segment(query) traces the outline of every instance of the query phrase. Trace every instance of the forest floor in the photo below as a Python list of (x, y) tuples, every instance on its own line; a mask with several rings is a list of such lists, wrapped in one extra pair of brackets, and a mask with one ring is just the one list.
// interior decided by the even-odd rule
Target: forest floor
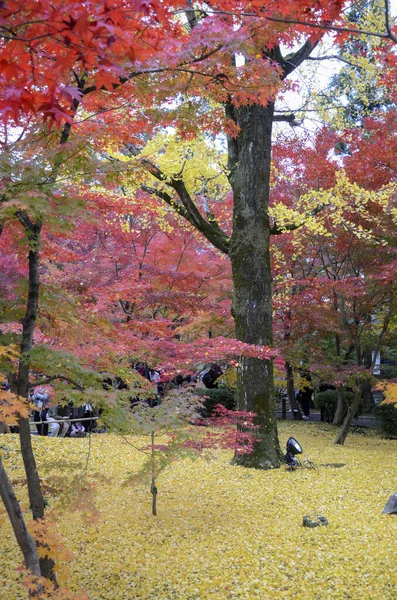
[[(397, 515), (383, 515), (382, 511), (390, 495), (397, 492), (396, 472), (397, 442), (380, 438), (376, 431), (365, 430), (349, 435), (344, 446), (334, 446), (335, 429), (325, 423), (282, 421), (278, 423), (282, 448), (290, 435), (295, 436), (303, 448), (303, 459), (310, 459), (318, 469), (258, 471), (230, 465), (231, 452), (214, 451), (212, 458), (182, 459), (165, 468), (158, 478), (158, 516), (151, 516), (150, 481), (136, 477), (146, 458), (119, 436), (103, 434), (81, 439), (31, 438), (49, 504), (48, 517), (54, 523), (64, 543), (75, 555), (67, 566), (60, 562), (59, 578), (71, 591), (85, 590), (91, 600), (227, 600), (239, 599), (352, 600), (394, 600), (397, 596)], [(22, 557), (3, 509), (1, 514), (0, 559), (0, 600), (26, 600), (27, 594), (21, 582), (24, 574), (18, 570)], [(17, 435), (0, 436), (2, 458), (17, 491), (24, 512), (28, 517), (28, 505)], [(329, 525), (310, 529), (302, 526), (304, 515), (324, 515)], [(148, 442), (130, 436), (129, 441), (137, 445)], [(342, 462), (344, 467), (325, 466)], [(89, 452), (87, 475), (85, 469)]]

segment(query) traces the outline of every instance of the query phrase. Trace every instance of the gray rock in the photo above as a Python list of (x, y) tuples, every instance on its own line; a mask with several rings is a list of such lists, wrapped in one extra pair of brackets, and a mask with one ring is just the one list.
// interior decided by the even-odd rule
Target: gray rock
[(397, 493), (395, 493), (389, 498), (382, 512), (384, 514), (397, 514)]
[(328, 525), (328, 521), (324, 516), (318, 515), (307, 515), (303, 517), (303, 525), (304, 527), (313, 528), (320, 526), (326, 526)]

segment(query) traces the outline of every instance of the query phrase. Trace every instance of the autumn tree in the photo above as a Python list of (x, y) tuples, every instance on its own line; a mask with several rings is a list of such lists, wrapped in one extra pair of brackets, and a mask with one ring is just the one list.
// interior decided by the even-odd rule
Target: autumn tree
[[(217, 247), (231, 258), (234, 283), (233, 311), (238, 339), (251, 344), (268, 345), (272, 343), (269, 235), (279, 231), (277, 223), (270, 224), (267, 214), (269, 191), (271, 139), (275, 95), (281, 84), (311, 53), (318, 42), (318, 36), (310, 33), (299, 49), (284, 57), (280, 49), (281, 44), (291, 45), (302, 38), (302, 31), (319, 31), (339, 25), (342, 2), (333, 2), (323, 6), (313, 3), (253, 3), (243, 9), (231, 1), (207, 5), (197, 13), (193, 4), (180, 8), (186, 19), (186, 26), (156, 3), (134, 3), (134, 10), (125, 12), (129, 5), (113, 3), (92, 10), (73, 1), (54, 9), (46, 5), (26, 4), (22, 13), (17, 3), (8, 2), (2, 25), (3, 37), (2, 54), (4, 84), (1, 105), (5, 117), (16, 120), (33, 113), (62, 125), (59, 144), (66, 146), (79, 110), (99, 114), (96, 147), (106, 139), (107, 114), (128, 101), (127, 119), (113, 120), (112, 135), (118, 135), (128, 143), (139, 141), (133, 128), (122, 133), (125, 122), (139, 124), (140, 133), (148, 127), (139, 119), (140, 111), (152, 104), (153, 87), (160, 110), (166, 100), (178, 97), (177, 107), (170, 110), (164, 122), (183, 126), (186, 117), (192, 120), (190, 108), (196, 104), (203, 121), (228, 130), (229, 179), (234, 195), (233, 233), (229, 236), (207, 215), (202, 215), (184, 188), (182, 177), (176, 175), (166, 182), (176, 195), (178, 201), (160, 191), (164, 200), (169, 201)], [(242, 358), (238, 389), (240, 407), (256, 410), (262, 430), (262, 441), (250, 463), (256, 466), (279, 466), (279, 451), (275, 418), (271, 362)], [(37, 309), (38, 273), (38, 251), (42, 222), (28, 211), (13, 211), (29, 237), (30, 293), (23, 333), (22, 355), (30, 351)], [(27, 395), (29, 362), (25, 361), (14, 384), (22, 395)], [(56, 182), (63, 157), (55, 151), (51, 171), (44, 181), (51, 187)], [(204, 91), (206, 97), (221, 104), (210, 117), (201, 100)], [(237, 67), (234, 57), (241, 52), (245, 58), (244, 67)], [(26, 58), (16, 70), (17, 55), (27, 49)], [(387, 31), (379, 36), (393, 39), (394, 35), (387, 21)], [(52, 66), (54, 54), (59, 68), (55, 77)], [(140, 8), (145, 11), (145, 22), (135, 10)], [(163, 175), (147, 164), (161, 182)], [(168, 4), (178, 12), (178, 3)], [(148, 18), (154, 26), (147, 27)]]
[[(230, 6), (239, 22), (238, 43), (226, 44), (198, 68), (191, 66), (183, 85), (187, 90), (187, 102), (177, 100), (179, 105), (174, 123), (183, 130), (183, 112), (187, 103), (193, 104), (202, 94), (197, 86), (197, 81), (208, 87), (207, 95), (215, 98), (223, 107), (223, 117), (218, 108), (217, 119), (223, 118), (228, 133), (228, 178), (233, 194), (233, 227), (230, 235), (221, 230), (218, 223), (201, 211), (185, 182), (183, 172), (164, 172), (144, 152), (140, 162), (161, 185), (151, 190), (146, 186), (146, 190), (160, 196), (199, 230), (212, 243), (231, 260), (234, 290), (232, 310), (238, 339), (251, 344), (272, 345), (272, 292), (269, 247), (271, 234), (279, 232), (278, 224), (270, 221), (268, 213), (270, 185), (272, 128), (274, 120), (281, 120), (286, 117), (274, 114), (276, 93), (284, 81), (312, 53), (320, 37), (310, 36), (298, 50), (284, 57), (280, 44), (302, 40), (302, 30), (283, 25), (274, 26), (273, 20), (303, 19), (308, 13), (317, 25), (325, 18), (337, 19), (341, 5), (334, 4), (318, 13), (297, 5), (283, 8), (280, 17), (263, 3), (259, 10), (252, 5), (240, 13), (236, 6)], [(263, 468), (279, 466), (280, 453), (276, 425), (272, 362), (243, 357), (240, 362), (237, 391), (239, 409), (255, 411), (258, 415), (261, 441), (252, 455), (237, 460), (243, 464)], [(223, 41), (235, 25), (221, 2), (207, 7), (204, 13), (196, 13), (193, 7), (186, 11), (191, 44), (216, 31)], [(240, 51), (244, 56), (244, 65), (236, 66), (235, 54)], [(139, 144), (128, 148), (131, 153), (139, 156)], [(180, 81), (178, 91), (183, 89)]]
[[(101, 88), (128, 81), (130, 76), (123, 69), (132, 69), (138, 59), (138, 55), (155, 52), (151, 33), (147, 39), (139, 11), (140, 3), (130, 7), (114, 3), (88, 9), (79, 2), (60, 3), (56, 6), (43, 3), (29, 2), (22, 5), (12, 1), (1, 7), (1, 36), (0, 49), (2, 69), (2, 90), (0, 102), (3, 119), (4, 141), (2, 151), (1, 230), (19, 223), (27, 252), (26, 274), (28, 283), (24, 313), (21, 318), (22, 328), (19, 360), (9, 360), (5, 366), (13, 394), (26, 401), (31, 384), (29, 373), (33, 365), (32, 354), (39, 303), (41, 238), (44, 220), (47, 226), (55, 214), (62, 220), (63, 208), (68, 210), (66, 200), (57, 201), (58, 179), (68, 161), (68, 149), (73, 156), (81, 155), (81, 147), (67, 148), (73, 123), (82, 97)], [(21, 412), (18, 424), (32, 512), (34, 520), (43, 519), (45, 506), (32, 448), (28, 416)], [(54, 579), (53, 562), (47, 558), (41, 557), (39, 574)], [(42, 118), (61, 127), (53, 137), (41, 127)], [(18, 160), (27, 160), (26, 152), (18, 156), (21, 144), (31, 144), (27, 162), (18, 171)], [(157, 16), (149, 7), (147, 17), (157, 20)], [(29, 563), (27, 567), (37, 576), (37, 566)], [(85, 88), (87, 73), (91, 73), (90, 88)], [(57, 379), (58, 374), (52, 373), (50, 379)], [(76, 385), (82, 387), (84, 376)], [(19, 128), (15, 135), (15, 123)]]
[[(381, 177), (376, 184), (371, 177), (372, 170), (367, 168), (366, 177), (362, 178), (360, 153), (345, 157), (351, 179), (340, 168), (343, 164), (339, 154), (331, 151), (335, 148), (335, 133), (324, 130), (319, 134), (316, 146), (317, 158), (308, 147), (307, 164), (292, 153), (288, 156), (291, 169), (295, 160), (300, 167), (300, 177), (286, 183), (280, 174), (274, 190), (281, 198), (287, 185), (291, 192), (295, 186), (299, 197), (294, 208), (314, 197), (321, 208), (314, 221), (306, 220), (296, 231), (294, 236), (283, 235), (278, 238), (274, 253), (276, 284), (276, 308), (281, 323), (285, 321), (290, 333), (289, 342), (294, 351), (297, 368), (304, 363), (308, 370), (333, 383), (338, 389), (341, 401), (344, 385), (356, 389), (356, 395), (336, 442), (343, 443), (366, 385), (370, 386), (376, 358), (381, 348), (386, 344), (396, 307), (396, 291), (394, 283), (395, 249), (393, 240), (395, 200), (393, 175), (390, 170), (387, 179)], [(365, 144), (369, 134), (362, 131), (357, 137)], [(339, 415), (334, 424), (341, 424), (342, 403), (338, 403)], [(282, 336), (284, 330), (280, 327), (275, 330)], [(312, 164), (317, 160), (317, 169)]]

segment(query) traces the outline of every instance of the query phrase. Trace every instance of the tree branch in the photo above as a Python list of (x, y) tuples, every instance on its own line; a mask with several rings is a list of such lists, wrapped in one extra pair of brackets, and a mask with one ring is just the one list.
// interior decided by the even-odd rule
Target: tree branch
[[(299, 228), (304, 225), (306, 221), (306, 217), (298, 223), (293, 223), (285, 225), (280, 228), (275, 222), (270, 229), (270, 235), (279, 235), (288, 232), (293, 231)], [(315, 216), (324, 209), (326, 205), (322, 204), (324, 205), (320, 205), (311, 211), (309, 216)]]
[(287, 114), (274, 114), (273, 117), (273, 121), (276, 122), (285, 122), (289, 123), (291, 127), (299, 126), (301, 123), (301, 121), (297, 121), (295, 117), (295, 114), (291, 113)]
[(84, 387), (83, 387), (79, 384), (73, 380), (65, 376), (59, 375), (55, 375), (49, 377), (33, 383), (29, 383), (28, 387), (29, 389), (48, 384), (52, 381), (57, 380), (62, 380), (67, 382), (74, 386), (75, 388), (81, 390), (79, 391), (84, 391)]
[(166, 192), (162, 190), (151, 187), (143, 184), (140, 187), (141, 190), (149, 194), (155, 195), (164, 201), (174, 210), (181, 216), (187, 220), (189, 220), (189, 216), (183, 205), (176, 202), (175, 199)]
[[(184, 10), (184, 12), (189, 24), (190, 30), (192, 30), (198, 25), (200, 21), (199, 17), (203, 18), (207, 16), (206, 12), (201, 11), (197, 11), (193, 8), (193, 4), (192, 0), (186, 0), (186, 7)], [(199, 16), (198, 17), (197, 12), (199, 12)]]
[[(348, 33), (355, 35), (366, 35), (386, 39), (391, 39), (397, 43), (397, 39), (392, 32), (381, 33), (379, 32), (352, 28), (323, 23), (316, 23), (298, 20), (273, 17), (265, 15), (260, 15), (255, 12), (236, 12), (223, 10), (207, 9), (207, 12), (213, 14), (220, 14), (243, 17), (261, 18), (272, 22), (296, 25), (299, 25), (310, 28), (319, 29), (326, 31), (334, 31)], [(389, 2), (385, 0), (385, 5), (389, 7)], [(181, 12), (179, 9), (178, 11), (174, 11), (176, 14)]]
[[(228, 254), (229, 250), (230, 238), (221, 229), (215, 221), (211, 222), (204, 219), (190, 195), (183, 181), (175, 177), (168, 178), (156, 165), (146, 158), (140, 159), (141, 165), (159, 181), (170, 187), (177, 193), (182, 204), (177, 203), (171, 196), (162, 190), (158, 190), (145, 185), (141, 186), (142, 191), (156, 195), (163, 200), (192, 225), (211, 243), (223, 253)], [(140, 154), (140, 149), (136, 146), (132, 144), (126, 144), (125, 146), (132, 155), (137, 156)]]
[(307, 59), (316, 46), (318, 45), (319, 41), (312, 42), (311, 40), (307, 40), (301, 47), (298, 51), (291, 55), (289, 55), (284, 58), (281, 55), (281, 51), (280, 54), (281, 60), (278, 58), (276, 59), (283, 71), (281, 78), (283, 80)]
[(394, 43), (397, 43), (397, 38), (393, 32), (392, 31), (390, 23), (390, 19), (389, 15), (390, 11), (389, 0), (385, 0), (385, 25), (388, 36)]
[(309, 56), (306, 60), (316, 61), (331, 60), (338, 60), (348, 65), (358, 69), (361, 70), (364, 68), (359, 65), (355, 64), (347, 60), (340, 56), (336, 55), (331, 55), (329, 56), (323, 56), (313, 57)]

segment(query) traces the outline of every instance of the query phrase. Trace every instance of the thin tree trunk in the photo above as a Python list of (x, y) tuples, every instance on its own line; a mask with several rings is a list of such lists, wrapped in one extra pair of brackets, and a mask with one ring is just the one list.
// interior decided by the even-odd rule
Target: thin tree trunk
[(151, 485), (152, 501), (152, 514), (153, 516), (157, 516), (157, 495), (158, 491), (154, 481), (153, 480)]
[[(40, 281), (39, 270), (39, 259), (41, 222), (31, 223), (26, 215), (21, 215), (20, 219), (28, 234), (29, 246), (28, 262), (29, 266), (28, 295), (26, 312), (22, 324), (21, 358), (19, 364), (17, 380), (11, 381), (11, 385), (16, 388), (16, 392), (28, 402), (30, 361), (28, 355), (33, 346), (33, 339), (38, 310)], [(43, 519), (44, 515), (45, 504), (41, 489), (40, 480), (32, 446), (29, 419), (19, 419), (19, 433), (21, 450), (27, 481), (29, 500), (34, 520)], [(54, 572), (54, 563), (52, 559), (46, 557), (40, 559), (41, 574), (56, 584), (56, 580)]]
[[(343, 386), (341, 385), (337, 387), (337, 405), (333, 421), (333, 425), (341, 425), (343, 420), (344, 397), (343, 392)], [(335, 340), (336, 355), (340, 360), (341, 351), (340, 336), (336, 333)], [(338, 297), (334, 291), (334, 307), (337, 312), (338, 310)]]
[(27, 529), (21, 510), (20, 506), (0, 457), (0, 494), (4, 504), (16, 538), (19, 546), (23, 554), (26, 568), (35, 576), (40, 577), (41, 575), (40, 564), (35, 542)]
[(288, 397), (292, 413), (294, 420), (302, 420), (302, 414), (298, 403), (295, 396), (293, 367), (290, 362), (285, 362), (286, 369), (287, 389)]
[(361, 382), (359, 385), (352, 403), (349, 407), (348, 411), (342, 426), (335, 440), (335, 444), (343, 445), (347, 436), (354, 416), (357, 410), (361, 400), (364, 387), (364, 382)]
[(152, 515), (155, 516), (157, 515), (157, 495), (158, 491), (156, 485), (155, 462), (155, 454), (154, 447), (155, 437), (155, 433), (153, 430), (151, 433), (151, 464), (152, 478), (151, 482), (152, 504)]
[[(372, 412), (374, 408), (375, 404), (370, 380), (366, 380), (363, 392), (363, 411), (365, 415)], [(364, 366), (368, 369), (370, 369), (373, 361), (372, 352), (372, 348), (365, 347), (363, 353), (363, 358)]]
[(343, 392), (343, 386), (338, 386), (337, 389), (337, 405), (333, 421), (333, 425), (341, 425), (343, 420), (344, 397)]
[(284, 420), (286, 420), (287, 416), (286, 407), (286, 398), (284, 394), (283, 393), (281, 400), (281, 411), (282, 413), (281, 418)]
[[(29, 254), (29, 288), (26, 313), (22, 323), (21, 359), (19, 362), (18, 375), (11, 385), (16, 387), (16, 391), (20, 397), (28, 399), (30, 361), (28, 355), (33, 346), (33, 337), (37, 316), (39, 296), (39, 248), (41, 224), (31, 224), (28, 230), (30, 247)], [(19, 419), (19, 430), (21, 450), (27, 479), (29, 498), (34, 520), (44, 518), (44, 500), (41, 492), (40, 481), (32, 446), (29, 419)]]
[[(227, 107), (241, 131), (236, 140), (229, 138), (229, 163), (231, 168), (230, 181), (234, 195), (233, 232), (229, 252), (232, 268), (234, 293), (232, 310), (238, 339), (251, 344), (272, 345), (272, 293), (269, 246), (270, 240), (270, 229), (268, 209), (271, 151), (271, 137), (274, 106), (271, 102), (267, 107), (253, 105), (237, 108)], [(259, 439), (252, 454), (236, 456), (235, 463), (258, 468), (270, 468), (279, 467), (281, 454), (278, 438), (272, 361), (264, 361), (251, 357), (241, 357), (237, 381), (237, 409), (256, 412), (259, 428), (256, 434)]]

